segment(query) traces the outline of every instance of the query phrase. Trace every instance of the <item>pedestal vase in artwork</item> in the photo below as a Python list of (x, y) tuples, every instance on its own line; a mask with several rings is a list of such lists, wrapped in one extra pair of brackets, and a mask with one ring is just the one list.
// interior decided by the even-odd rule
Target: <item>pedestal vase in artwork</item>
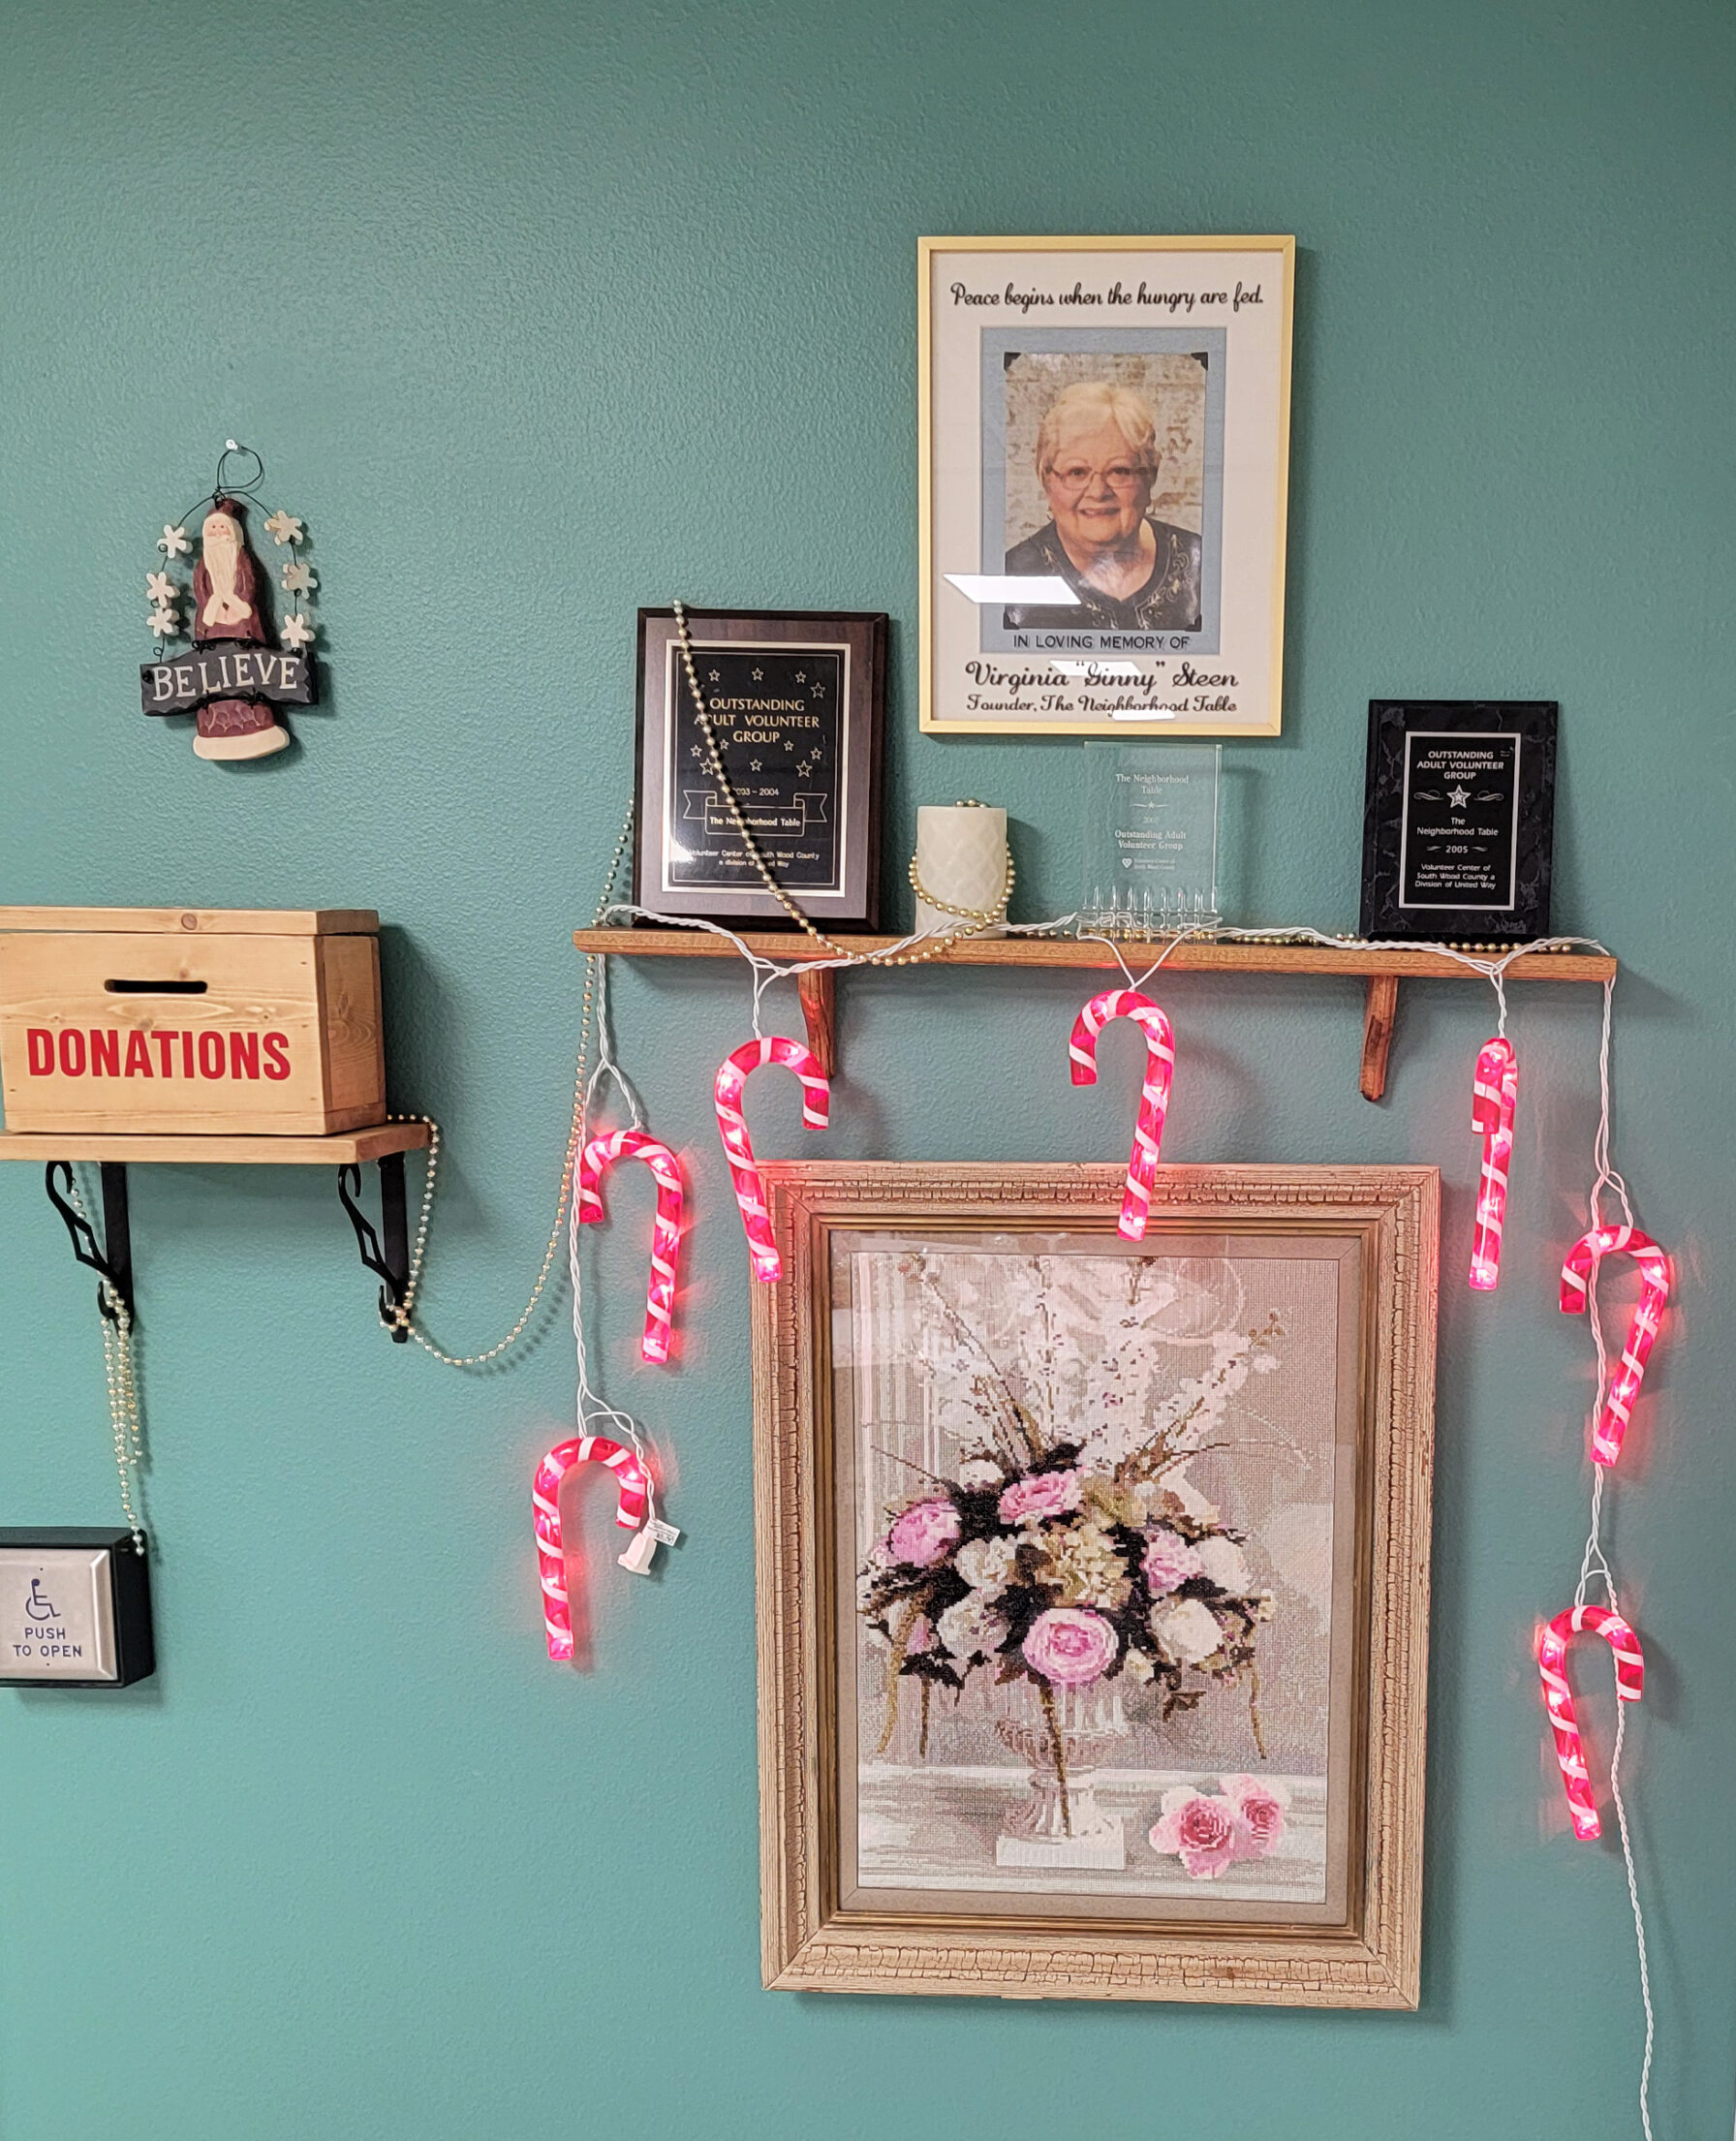
[(1132, 1735), (1118, 1690), (1100, 1683), (1081, 1690), (1053, 1689), (1046, 1708), (1037, 1688), (1023, 1682), (1019, 1714), (997, 1721), (997, 1733), (1002, 1743), (1031, 1765), (1028, 1793), (1006, 1809), (996, 1847), (996, 1862), (1001, 1867), (1121, 1870), (1127, 1865), (1123, 1817), (1100, 1807), (1096, 1794), (1099, 1772), (1117, 1746)]

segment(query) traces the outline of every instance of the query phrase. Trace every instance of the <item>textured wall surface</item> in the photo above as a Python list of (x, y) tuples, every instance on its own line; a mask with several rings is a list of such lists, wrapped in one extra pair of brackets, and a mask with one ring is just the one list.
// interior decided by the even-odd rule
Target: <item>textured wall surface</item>
[[(1077, 747), (915, 736), (914, 240), (920, 232), (1294, 231), (1300, 238), (1286, 734), (1227, 753), (1229, 873), (1248, 917), (1354, 922), (1364, 722), (1370, 694), (1560, 698), (1559, 918), (1620, 948), (1620, 1149), (1648, 1225), (1680, 1252), (1680, 1298), (1626, 1463), (1615, 1536), (1652, 1667), (1629, 1770), (1656, 1942), (1661, 2134), (1727, 2135), (1736, 2064), (1731, 1824), (1729, 1130), (1732, 19), (1711, 0), (1030, 5), (414, 6), (17, 5), (0, 67), (0, 561), (7, 697), (0, 898), (47, 902), (377, 905), (386, 916), (393, 1091), (449, 1131), (427, 1310), (449, 1345), (489, 1344), (517, 1313), (552, 1210), (578, 1007), (570, 927), (589, 914), (630, 785), (634, 607), (643, 602), (884, 607), (895, 617), (888, 885), (897, 888), (918, 801), (976, 794), (1012, 810), (1027, 915), (1075, 896)], [(573, 1367), (557, 1318), (513, 1372), (466, 1381), (385, 1341), (327, 1178), (285, 1170), (134, 1171), (163, 1670), (129, 1693), (0, 1695), (0, 2128), (11, 2141), (278, 2141), (687, 2133), (801, 2139), (1058, 2132), (1317, 2141), (1633, 2134), (1639, 2025), (1620, 1859), (1562, 1839), (1529, 1653), (1534, 1617), (1569, 1597), (1583, 1525), (1587, 1338), (1554, 1309), (1550, 1266), (1578, 1219), (1595, 1117), (1595, 991), (1515, 991), (1525, 1079), (1507, 1279), (1495, 1298), (1443, 1301), (1424, 2007), (1401, 2016), (790, 1998), (759, 1990), (746, 1272), (705, 1090), (748, 1015), (735, 974), (667, 964), (619, 979), (620, 1040), (665, 1134), (691, 1147), (698, 1212), (680, 1372), (635, 1370), (643, 1232), (618, 1226), (600, 1248), (603, 1373), (667, 1447), (683, 1544), (657, 1584), (604, 1570), (590, 1678), (546, 1665), (527, 1531), (529, 1468), (567, 1413)], [(1178, 1158), (1439, 1161), (1450, 1275), (1463, 1264), (1474, 1171), (1468, 1070), (1491, 1011), (1471, 986), (1411, 987), (1384, 1104), (1357, 1098), (1354, 987), (1191, 977), (1165, 991), (1185, 1050), (1165, 1149)], [(151, 533), (197, 495), (226, 433), (262, 446), (273, 492), (316, 529), (333, 691), (294, 756), (233, 772), (136, 712)], [(1122, 1081), (1075, 1094), (1060, 1068), (1076, 979), (917, 973), (847, 981), (831, 1153), (914, 1158), (1112, 1157), (1128, 1133)], [(0, 1514), (8, 1521), (101, 1521), (114, 1504), (91, 1291), (30, 1173), (0, 1169)], [(797, 1144), (794, 1087), (755, 1102), (764, 1150)]]

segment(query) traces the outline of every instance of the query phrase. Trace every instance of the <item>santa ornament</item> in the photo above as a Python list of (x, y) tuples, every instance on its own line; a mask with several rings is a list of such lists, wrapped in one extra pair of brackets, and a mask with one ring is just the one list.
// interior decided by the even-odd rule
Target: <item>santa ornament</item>
[[(279, 509), (262, 520), (276, 551), (289, 551), (279, 568), (280, 587), (294, 602), (274, 633), (267, 574), (249, 546), (247, 507), (258, 506), (264, 464), (253, 450), (231, 440), (219, 461), (215, 486), (201, 516), (190, 587), (173, 576), (177, 560), (193, 555), (189, 513), (178, 523), (166, 523), (157, 544), (165, 566), (146, 574), (150, 628), (157, 642), (155, 659), (141, 667), (142, 705), (146, 715), (195, 714), (197, 723), (194, 750), (203, 760), (237, 760), (270, 756), (293, 741), (275, 710), (282, 705), (311, 705), (318, 696), (313, 647), (315, 621), (304, 605), (316, 583), (311, 568), (297, 553), (306, 541), (303, 520)], [(232, 457), (251, 459), (255, 471), (245, 482), (226, 480)]]

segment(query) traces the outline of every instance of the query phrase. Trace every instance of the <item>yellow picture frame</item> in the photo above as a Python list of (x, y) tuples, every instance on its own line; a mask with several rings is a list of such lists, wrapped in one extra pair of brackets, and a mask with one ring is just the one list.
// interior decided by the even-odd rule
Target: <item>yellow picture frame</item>
[[(1281, 734), (1295, 246), (1294, 236), (999, 236), (918, 238), (918, 493), (920, 585), (919, 728), (924, 734), (1261, 738)], [(1064, 283), (1072, 258), (1112, 255), (1166, 263), (1151, 306), (1136, 304), (1122, 274), (1079, 299), (1081, 308), (1121, 295), (1132, 334), (1150, 336), (1155, 316), (1212, 323), (1210, 332), (1254, 351), (1256, 321), (1242, 322), (1243, 288), (1190, 291), (1183, 269), (1214, 257), (1264, 256), (1277, 264), (1283, 284), (1277, 306), (1259, 315), (1256, 362), (1221, 362), (1209, 386), (1223, 436), (1252, 442), (1227, 481), (1219, 463), (1216, 518), (1193, 570), (1218, 609), (1204, 608), (1194, 631), (1084, 630), (1053, 636), (1084, 642), (1061, 652), (1010, 644), (1015, 661), (997, 670), (990, 647), (978, 643), (975, 663), (992, 672), (986, 691), (968, 690), (958, 656), (973, 628), (946, 587), (947, 559), (979, 567), (990, 583), (983, 441), (995, 418), (979, 398), (972, 425), (959, 418), (973, 407), (969, 346), (979, 316), (936, 316), (937, 267), (1001, 256), (1025, 256), (1024, 290), (1008, 283), (1004, 298), (1024, 318), (1054, 300), (1052, 342), (1078, 339), (1078, 319), (1112, 342), (1106, 310), (1063, 312), (1074, 294), (1036, 291), (1045, 272)], [(997, 599), (983, 595), (976, 641), (1017, 641), (1021, 635), (991, 623)], [(991, 679), (1038, 667), (1046, 651), (1048, 674), (1009, 695)], [(981, 325), (1015, 317), (987, 290), (964, 300), (986, 308)], [(942, 481), (936, 466), (943, 451), (974, 481)], [(1041, 718), (1055, 709), (1019, 700), (1032, 697), (1065, 700), (1067, 718)], [(974, 698), (994, 703), (988, 719), (961, 701)], [(947, 384), (937, 393), (937, 365), (945, 363)], [(1147, 295), (1145, 278), (1132, 267), (1139, 296)], [(1234, 685), (1191, 682), (1230, 675)], [(1136, 643), (1154, 637), (1166, 642), (1162, 650)]]

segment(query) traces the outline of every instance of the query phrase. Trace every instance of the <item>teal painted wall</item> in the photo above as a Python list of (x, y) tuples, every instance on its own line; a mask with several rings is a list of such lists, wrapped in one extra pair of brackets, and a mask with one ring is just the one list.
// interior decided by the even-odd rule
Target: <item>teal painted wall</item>
[[(1073, 898), (1075, 747), (924, 742), (914, 732), (914, 244), (923, 231), (1296, 231), (1299, 258), (1286, 735), (1233, 752), (1230, 830), (1250, 918), (1353, 924), (1365, 704), (1372, 693), (1560, 698), (1559, 920), (1620, 948), (1620, 1150), (1649, 1226), (1680, 1251), (1681, 1299), (1621, 1492), (1615, 1537), (1653, 1667), (1630, 1767), (1660, 2000), (1659, 2133), (1727, 2135), (1736, 2064), (1731, 1823), (1729, 1048), (1732, 21), (1725, 6), (1514, 0), (821, 6), (10, 6), (0, 76), (0, 555), (6, 691), (0, 899), (73, 903), (376, 904), (388, 918), (393, 1091), (449, 1132), (426, 1307), (449, 1345), (489, 1344), (519, 1309), (552, 1207), (578, 1010), (570, 927), (589, 914), (626, 799), (635, 605), (665, 601), (887, 608), (895, 618), (889, 884), (922, 801), (974, 792), (1014, 812), (1027, 916)], [(543, 1661), (526, 1524), (529, 1466), (566, 1415), (573, 1367), (557, 1316), (513, 1372), (465, 1381), (384, 1341), (327, 1179), (285, 1171), (135, 1171), (163, 1670), (128, 1694), (0, 1694), (0, 2129), (9, 2141), (462, 2140), (505, 2134), (790, 2136), (1068, 2133), (1318, 2141), (1635, 2134), (1638, 2003), (1619, 1859), (1541, 1833), (1555, 1792), (1527, 1650), (1534, 1617), (1569, 1597), (1583, 1525), (1586, 1339), (1553, 1309), (1549, 1267), (1577, 1222), (1595, 1114), (1595, 991), (1518, 993), (1526, 1086), (1508, 1279), (1495, 1299), (1443, 1298), (1424, 2007), (1399, 2016), (787, 1998), (759, 1990), (746, 1272), (704, 1100), (711, 1068), (747, 1029), (734, 975), (667, 968), (620, 977), (620, 1043), (666, 1133), (692, 1146), (698, 1210), (680, 1374), (635, 1372), (636, 1231), (601, 1244), (604, 1375), (667, 1449), (684, 1543), (661, 1584), (601, 1583), (596, 1672), (563, 1676)], [(1473, 1175), (1467, 1071), (1490, 1013), (1472, 988), (1411, 987), (1385, 1104), (1358, 1100), (1354, 988), (1192, 978), (1166, 991), (1185, 1047), (1168, 1149), (1185, 1159), (1439, 1162), (1449, 1282), (1463, 1261)], [(262, 445), (277, 495), (313, 523), (334, 690), (292, 760), (234, 774), (135, 711), (150, 532), (199, 487), (226, 433)], [(832, 1153), (901, 1158), (1113, 1157), (1126, 1137), (1124, 1091), (1074, 1094), (1053, 1066), (1077, 981), (920, 974), (848, 983)], [(0, 1518), (98, 1521), (114, 1504), (91, 1291), (24, 1169), (0, 1172)], [(765, 1093), (763, 1147), (794, 1148), (793, 1097)]]

